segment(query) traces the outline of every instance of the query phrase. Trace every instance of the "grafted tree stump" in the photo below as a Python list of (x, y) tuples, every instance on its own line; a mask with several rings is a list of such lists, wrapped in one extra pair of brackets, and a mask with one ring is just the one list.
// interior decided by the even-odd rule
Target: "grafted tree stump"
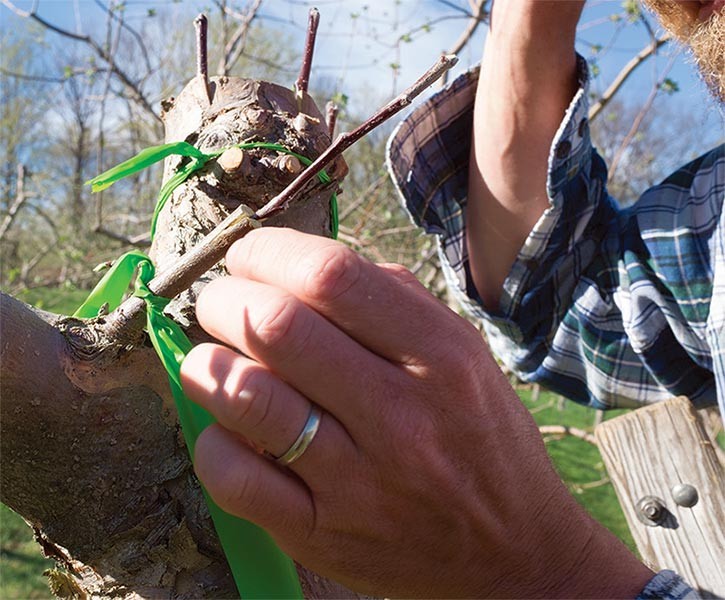
[[(84, 321), (37, 311), (3, 294), (0, 363), (2, 406), (0, 413), (0, 478), (2, 501), (22, 515), (33, 528), (45, 554), (57, 560), (66, 573), (55, 575), (55, 585), (68, 595), (116, 598), (236, 598), (237, 592), (213, 527), (184, 444), (163, 369), (144, 335), (121, 340), (105, 335), (103, 317)], [(225, 77), (210, 81), (211, 105), (206, 98), (201, 79), (194, 79), (176, 99), (163, 103), (167, 141), (187, 140), (205, 151), (241, 142), (273, 142), (314, 160), (330, 143), (323, 117), (307, 94), (299, 104), (292, 91), (270, 83)], [(269, 150), (248, 150), (210, 163), (176, 190), (160, 217), (151, 255), (160, 272), (196, 243), (241, 202), (257, 209), (290, 182), (299, 166)], [(313, 184), (289, 210), (275, 218), (273, 223), (323, 235), (330, 233), (329, 198), (347, 169), (340, 158), (329, 170), (333, 185)], [(185, 326), (192, 340), (203, 337), (194, 320), (193, 303), (202, 284), (225, 271), (220, 263), (170, 305), (170, 313)], [(350, 591), (299, 568), (304, 591), (308, 597), (355, 597)], [(182, 158), (173, 157), (164, 165), (167, 179)]]

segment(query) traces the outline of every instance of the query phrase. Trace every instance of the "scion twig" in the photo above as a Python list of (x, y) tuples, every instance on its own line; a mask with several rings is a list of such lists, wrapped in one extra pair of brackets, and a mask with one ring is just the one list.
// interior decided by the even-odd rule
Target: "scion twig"
[[(242, 205), (231, 213), (195, 247), (184, 255), (172, 266), (149, 282), (148, 287), (155, 295), (171, 298), (188, 288), (202, 275), (221, 259), (233, 242), (247, 234), (256, 226), (255, 222), (264, 219), (285, 209), (288, 205), (320, 171), (341, 155), (343, 151), (411, 103), (414, 98), (433, 83), (445, 72), (456, 64), (457, 58), (451, 55), (444, 55), (410, 87), (382, 108), (351, 132), (342, 134), (286, 188), (250, 217), (248, 208)], [(123, 333), (133, 333), (134, 329), (141, 327), (144, 301), (132, 296), (106, 318), (105, 332), (113, 337), (121, 337)]]
[(337, 104), (330, 100), (326, 105), (326, 121), (330, 138), (333, 139), (335, 131), (337, 118), (339, 110)]
[(315, 176), (346, 149), (411, 103), (413, 99), (434, 82), (445, 72), (456, 64), (458, 58), (453, 55), (443, 55), (429, 70), (410, 87), (382, 108), (351, 132), (341, 134), (308, 168), (284, 190), (258, 211), (255, 215), (257, 219), (264, 219), (286, 208), (289, 203)]
[(196, 46), (197, 68), (197, 77), (201, 78), (206, 95), (207, 100), (211, 105), (211, 97), (209, 88), (208, 75), (207, 40), (207, 31), (208, 23), (206, 15), (201, 12), (194, 20), (194, 24), (196, 32)]
[(299, 75), (295, 85), (296, 94), (299, 100), (308, 90), (314, 49), (320, 17), (319, 12), (316, 8), (311, 8), (309, 12), (306, 38), (303, 59)]

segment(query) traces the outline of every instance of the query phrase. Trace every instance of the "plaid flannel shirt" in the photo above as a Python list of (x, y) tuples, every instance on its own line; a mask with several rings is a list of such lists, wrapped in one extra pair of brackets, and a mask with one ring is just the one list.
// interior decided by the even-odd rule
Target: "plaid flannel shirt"
[(606, 191), (607, 170), (603, 161), (591, 145), (588, 122), (588, 76), (586, 62), (579, 57), (579, 86), (551, 146), (547, 186), (550, 205), (527, 238), (504, 284), (498, 311), (486, 312), (470, 276), (465, 239), (466, 199), (471, 130), (478, 69), (467, 72), (412, 112), (397, 128), (388, 142), (387, 161), (392, 178), (414, 222), (438, 237), (441, 259), (449, 285), (468, 312), (482, 319), (492, 349), (523, 381), (538, 382), (578, 402), (599, 408), (632, 407), (686, 394), (698, 406), (719, 403), (725, 416), (725, 216), (722, 211), (725, 192), (725, 146), (720, 146), (681, 168), (660, 184), (646, 191), (632, 208), (620, 209)]

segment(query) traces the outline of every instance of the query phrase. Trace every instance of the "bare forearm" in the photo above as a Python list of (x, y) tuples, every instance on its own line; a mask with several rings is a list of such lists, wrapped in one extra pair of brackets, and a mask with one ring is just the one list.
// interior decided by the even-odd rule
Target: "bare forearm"
[(497, 308), (503, 282), (529, 232), (548, 205), (546, 190), (546, 175), (550, 145), (576, 89), (576, 61), (574, 47), (575, 28), (584, 4), (583, 0), (499, 0), (494, 3), (491, 29), (486, 43), (476, 100), (470, 174), (467, 236), (473, 279), (486, 306), (491, 309)]

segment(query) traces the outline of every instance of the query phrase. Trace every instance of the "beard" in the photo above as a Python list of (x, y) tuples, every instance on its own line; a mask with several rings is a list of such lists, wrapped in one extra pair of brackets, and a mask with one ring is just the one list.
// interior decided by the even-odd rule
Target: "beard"
[(688, 46), (692, 57), (699, 69), (701, 76), (715, 98), (721, 103), (725, 103), (725, 11), (715, 12), (706, 22), (699, 22), (695, 15), (677, 0), (645, 0), (646, 4), (652, 8), (665, 28), (677, 39)]

